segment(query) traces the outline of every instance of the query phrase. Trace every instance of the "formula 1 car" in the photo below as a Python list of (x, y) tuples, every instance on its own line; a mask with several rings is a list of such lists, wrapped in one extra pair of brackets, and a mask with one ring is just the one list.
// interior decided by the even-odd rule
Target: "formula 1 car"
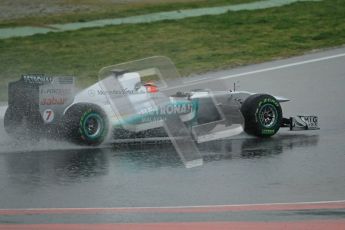
[(81, 91), (76, 90), (74, 77), (48, 76), (41, 74), (25, 74), (17, 81), (9, 83), (8, 104), (4, 119), (4, 126), (7, 133), (15, 139), (33, 139), (37, 140), (41, 137), (63, 137), (72, 142), (79, 144), (98, 145), (108, 138), (127, 141), (151, 138), (161, 139), (187, 136), (198, 142), (203, 142), (232, 136), (244, 132), (261, 138), (269, 137), (277, 133), (281, 127), (288, 127), (292, 130), (303, 130), (318, 129), (317, 116), (300, 116), (292, 118), (283, 118), (280, 103), (290, 101), (285, 98), (242, 91), (212, 91), (207, 89), (170, 92), (174, 89), (184, 87), (169, 87), (169, 79), (175, 79), (179, 76), (173, 63), (167, 57), (153, 57), (145, 59), (104, 68), (100, 71), (98, 82)]

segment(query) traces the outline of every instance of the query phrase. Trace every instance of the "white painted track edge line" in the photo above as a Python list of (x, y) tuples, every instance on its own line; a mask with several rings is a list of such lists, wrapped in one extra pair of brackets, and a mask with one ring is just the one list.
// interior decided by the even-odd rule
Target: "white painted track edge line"
[[(189, 86), (202, 83), (205, 83), (218, 80), (224, 80), (226, 79), (238, 77), (250, 75), (277, 70), (283, 69), (296, 66), (307, 64), (334, 59), (342, 57), (345, 57), (345, 53), (340, 53), (342, 54), (338, 54), (324, 57), (311, 59), (303, 61), (286, 64), (273, 67), (266, 68), (245, 72), (231, 75), (220, 77), (203, 79), (191, 81), (187, 81), (183, 86)], [(167, 89), (172, 89), (177, 88), (182, 86), (174, 86)]]

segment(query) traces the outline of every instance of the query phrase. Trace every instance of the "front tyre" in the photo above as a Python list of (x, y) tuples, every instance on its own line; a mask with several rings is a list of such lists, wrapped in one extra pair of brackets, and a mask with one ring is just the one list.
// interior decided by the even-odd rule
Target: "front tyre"
[(260, 137), (268, 137), (272, 136), (277, 133), (280, 127), (282, 119), (282, 111), (281, 107), (279, 103), (273, 96), (265, 94), (256, 94), (252, 95), (246, 99), (241, 108), (241, 111), (244, 117), (245, 121), (245, 132), (251, 135), (254, 135)]
[(102, 143), (106, 137), (108, 133), (108, 120), (106, 115), (102, 109), (98, 106), (93, 104), (76, 104), (69, 108), (66, 112), (64, 116), (63, 123), (63, 127), (65, 136), (72, 142), (79, 144), (94, 145), (98, 145)]

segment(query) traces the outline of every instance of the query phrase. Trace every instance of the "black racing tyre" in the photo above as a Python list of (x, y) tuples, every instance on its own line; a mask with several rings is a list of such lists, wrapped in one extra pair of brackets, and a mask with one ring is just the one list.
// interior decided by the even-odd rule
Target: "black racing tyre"
[(280, 127), (282, 118), (282, 111), (281, 107), (279, 103), (273, 96), (265, 94), (256, 94), (248, 97), (243, 104), (241, 110), (245, 120), (245, 126), (244, 128), (246, 133), (260, 137), (268, 137), (272, 136), (277, 133)]
[(63, 121), (63, 126), (64, 134), (68, 140), (77, 144), (84, 145), (98, 145), (102, 143), (106, 137), (108, 133), (108, 119), (106, 115), (102, 109), (98, 106), (93, 104), (75, 104), (67, 110), (64, 116)]
[(23, 116), (23, 111), (16, 109), (12, 107), (8, 107), (5, 113), (4, 120), (4, 128), (7, 134), (12, 138), (16, 140), (21, 141), (38, 142), (40, 138), (41, 133), (41, 129), (43, 125), (43, 121), (39, 112), (37, 111), (31, 111), (28, 116)]
[(15, 138), (17, 138), (20, 133), (23, 132), (23, 128), (22, 126), (23, 120), (23, 116), (12, 108), (13, 107), (8, 107), (6, 110), (4, 117), (4, 128), (7, 134), (12, 137)]

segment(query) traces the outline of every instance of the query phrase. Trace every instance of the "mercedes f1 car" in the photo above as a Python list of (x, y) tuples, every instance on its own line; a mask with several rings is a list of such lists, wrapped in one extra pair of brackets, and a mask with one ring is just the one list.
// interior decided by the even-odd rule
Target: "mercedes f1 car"
[(179, 76), (173, 64), (167, 57), (153, 57), (137, 61), (108, 67), (100, 71), (98, 82), (81, 91), (76, 90), (74, 77), (49, 76), (38, 74), (25, 74), (17, 81), (9, 83), (8, 106), (4, 119), (4, 126), (7, 133), (15, 139), (38, 139), (42, 137), (63, 137), (77, 144), (98, 145), (108, 138), (114, 138), (125, 141), (152, 138), (161, 139), (187, 135), (197, 142), (201, 142), (233, 136), (242, 132), (262, 138), (273, 136), (282, 127), (288, 127), (292, 130), (303, 130), (318, 129), (317, 116), (300, 116), (292, 118), (284, 118), (280, 104), (287, 101), (286, 98), (243, 91), (226, 90), (222, 91), (212, 91), (207, 89), (189, 90), (183, 92), (173, 90), (177, 88), (183, 89), (183, 85), (169, 86), (169, 79), (175, 79)]

